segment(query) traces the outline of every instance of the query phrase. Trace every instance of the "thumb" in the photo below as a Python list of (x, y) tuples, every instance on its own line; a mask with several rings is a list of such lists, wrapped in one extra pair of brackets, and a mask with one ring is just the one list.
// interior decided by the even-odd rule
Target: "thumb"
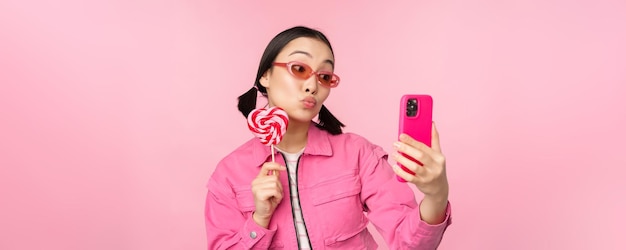
[(436, 128), (434, 120), (432, 123), (431, 136), (431, 148), (436, 151), (441, 153), (441, 150), (439, 138), (439, 134)]

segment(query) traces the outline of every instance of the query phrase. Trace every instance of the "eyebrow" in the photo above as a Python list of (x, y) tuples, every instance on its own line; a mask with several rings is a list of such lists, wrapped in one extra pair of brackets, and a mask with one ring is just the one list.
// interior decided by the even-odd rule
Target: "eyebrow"
[[(289, 56), (296, 54), (303, 54), (311, 58), (313, 58), (313, 56), (309, 53), (304, 51), (296, 50), (289, 54)], [(329, 63), (334, 69), (334, 61), (330, 60), (331, 59), (327, 59), (323, 62)]]

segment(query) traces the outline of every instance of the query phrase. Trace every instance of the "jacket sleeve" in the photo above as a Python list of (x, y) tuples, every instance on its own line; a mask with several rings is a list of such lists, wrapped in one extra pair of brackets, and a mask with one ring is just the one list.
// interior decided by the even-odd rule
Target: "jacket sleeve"
[(205, 220), (208, 245), (208, 249), (268, 249), (276, 232), (276, 228), (272, 228), (266, 229), (256, 224), (252, 218), (253, 207), (248, 208), (251, 211), (242, 211), (239, 206), (233, 189), (224, 182), (220, 182), (215, 178), (212, 177), (209, 181), (205, 207)]
[(445, 230), (451, 223), (449, 202), (446, 210), (446, 218), (441, 224), (431, 225), (421, 220), (419, 209), (414, 193), (407, 183), (398, 182), (387, 160), (387, 154), (379, 146), (371, 145), (372, 147), (359, 153), (361, 158), (360, 175), (362, 182), (361, 198), (369, 219), (383, 237), (391, 249), (436, 249), (440, 243)]

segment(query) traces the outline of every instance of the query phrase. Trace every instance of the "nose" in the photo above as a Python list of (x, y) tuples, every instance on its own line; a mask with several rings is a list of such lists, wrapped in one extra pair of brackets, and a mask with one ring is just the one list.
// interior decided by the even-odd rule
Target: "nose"
[(313, 95), (317, 93), (319, 85), (318, 84), (317, 76), (315, 75), (313, 75), (307, 79), (303, 84), (303, 89), (304, 87), (305, 92), (313, 94)]

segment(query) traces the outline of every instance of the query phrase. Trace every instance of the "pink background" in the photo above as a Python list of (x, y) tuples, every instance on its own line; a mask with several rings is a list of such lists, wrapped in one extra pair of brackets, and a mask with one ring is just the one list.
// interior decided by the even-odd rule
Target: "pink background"
[(203, 211), (206, 182), (218, 160), (251, 136), (236, 108), (235, 98), (251, 87), (263, 48), (278, 31), (301, 24), (320, 29), (329, 36), (336, 52), (337, 72), (343, 80), (326, 104), (347, 126), (346, 131), (360, 133), (389, 151), (396, 135), (398, 98), (404, 93), (430, 93), (435, 99), (435, 115), (448, 163), (454, 218), (440, 249), (625, 249), (625, 184), (626, 72), (626, 1), (494, 1), (385, 1), (369, 4), (345, 1), (86, 1), (32, 1), (2, 0), (0, 10), (0, 249), (205, 249)]

